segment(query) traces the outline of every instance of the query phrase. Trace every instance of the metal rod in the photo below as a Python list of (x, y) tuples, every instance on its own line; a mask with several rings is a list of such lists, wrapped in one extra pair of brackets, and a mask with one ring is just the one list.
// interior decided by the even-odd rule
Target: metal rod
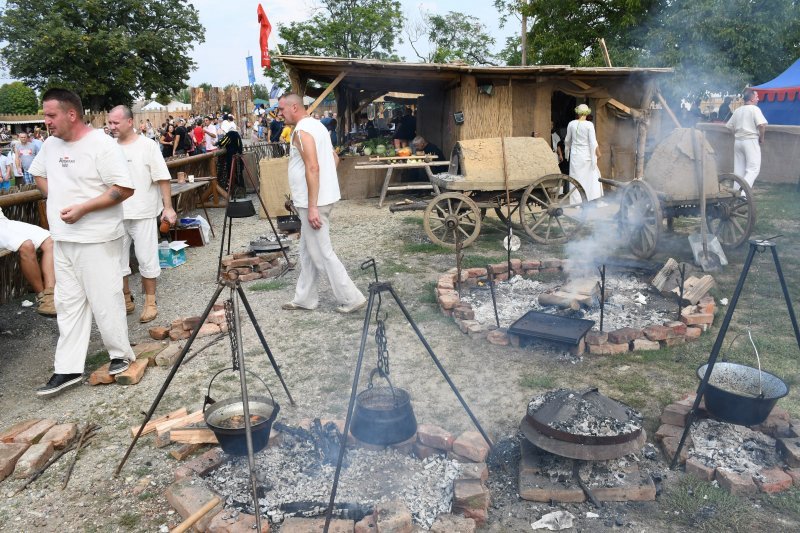
[(773, 245), (771, 249), (776, 268), (790, 317), (798, 346), (800, 349), (800, 331), (789, 293), (787, 285), (785, 281), (779, 259), (777, 253), (777, 248)]
[(359, 350), (344, 427), (342, 434), (338, 459), (333, 481), (328, 507), (326, 510), (326, 516), (323, 533), (328, 533), (334, 507), (336, 494), (342, 465), (346, 449), (347, 443), (357, 391), (358, 384), (362, 365), (366, 342), (368, 336), (372, 310), (373, 305), (376, 293), (379, 293), (380, 286), (378, 282), (369, 285), (369, 297), (363, 325)]
[(437, 367), (475, 426), (481, 434), (488, 445), (493, 448), (493, 443), (484, 430), (442, 365), (416, 324), (413, 320), (408, 311), (390, 284), (386, 282), (385, 287), (391, 294), (407, 320)]
[(214, 294), (210, 300), (197, 325), (192, 331), (187, 343), (176, 360), (162, 386), (147, 413), (137, 433), (128, 448), (124, 456), (114, 473), (114, 477), (118, 476), (142, 433), (146, 425), (150, 420), (152, 416), (180, 366), (190, 349), (197, 336), (201, 326), (208, 317), (217, 299), (226, 285), (220, 282)]
[(270, 361), (270, 362), (286, 393), (291, 405), (294, 407), (295, 403), (281, 373), (275, 358), (270, 349), (252, 309), (243, 289), (239, 283), (237, 286), (237, 291), (260, 341)]
[(220, 276), (222, 267), (222, 260), (225, 241), (225, 236), (228, 223), (228, 219), (227, 214), (224, 218), (223, 228), (221, 234), (220, 248), (218, 260), (218, 264), (217, 273), (216, 279), (218, 280)]
[(257, 531), (261, 532), (261, 512), (258, 501), (258, 492), (252, 437), (252, 426), (250, 418), (249, 403), (249, 396), (247, 388), (245, 361), (241, 339), (242, 339), (241, 322), (238, 301), (238, 291), (231, 287), (231, 299), (233, 303), (234, 319), (234, 333), (238, 341), (236, 353), (239, 369), (239, 377), (243, 410), (248, 463), (253, 501), (253, 510), (255, 517)]
[(757, 247), (754, 241), (751, 240), (749, 250), (743, 268), (719, 331), (708, 360), (706, 371), (698, 387), (695, 400), (691, 409), (687, 416), (686, 424), (674, 456), (671, 463), (670, 468), (674, 469), (677, 465), (684, 444), (690, 430), (709, 380), (721, 348), (739, 298), (749, 271)]
[(682, 314), (681, 315), (683, 302), (685, 287), (685, 280), (686, 264), (682, 262), (679, 268), (680, 276), (679, 296), (678, 301), (677, 321), (680, 321)]
[(499, 329), (500, 325), (498, 311), (497, 307), (495, 291), (494, 284), (494, 277), (491, 271), (490, 265), (487, 265), (487, 278), (489, 282), (489, 286), (492, 300), (493, 308), (497, 326)]
[(606, 265), (604, 264), (598, 268), (600, 275), (601, 279), (600, 296), (600, 320), (599, 331), (603, 333), (604, 316), (605, 298), (606, 276)]

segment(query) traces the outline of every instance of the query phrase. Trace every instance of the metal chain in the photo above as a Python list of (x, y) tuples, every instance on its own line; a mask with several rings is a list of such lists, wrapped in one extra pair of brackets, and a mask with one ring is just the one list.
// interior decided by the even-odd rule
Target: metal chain
[(378, 351), (377, 360), (377, 367), (381, 373), (382, 376), (389, 376), (390, 374), (389, 352), (387, 346), (387, 341), (385, 327), (385, 320), (377, 320), (377, 326), (375, 334), (375, 339)]
[(231, 347), (232, 364), (233, 370), (239, 370), (239, 361), (237, 356), (238, 352), (238, 341), (236, 329), (234, 323), (234, 311), (232, 299), (228, 299), (224, 303), (225, 316), (228, 329), (228, 334)]

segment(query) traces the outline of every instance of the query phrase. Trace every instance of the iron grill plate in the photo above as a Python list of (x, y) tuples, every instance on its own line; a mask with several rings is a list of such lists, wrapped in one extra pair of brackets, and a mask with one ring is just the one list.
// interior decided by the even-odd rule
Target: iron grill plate
[(577, 345), (580, 340), (595, 324), (593, 320), (570, 318), (531, 310), (512, 324), (508, 331), (513, 334), (528, 337), (534, 337), (547, 340)]

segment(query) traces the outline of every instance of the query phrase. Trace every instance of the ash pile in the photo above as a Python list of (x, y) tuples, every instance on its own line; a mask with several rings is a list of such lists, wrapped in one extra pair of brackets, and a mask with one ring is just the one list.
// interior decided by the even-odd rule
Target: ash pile
[(689, 451), (689, 456), (694, 458), (711, 468), (722, 468), (741, 474), (756, 475), (761, 473), (764, 469), (779, 466), (783, 467), (784, 462), (777, 452), (775, 439), (763, 433), (745, 427), (711, 419), (704, 419), (695, 422), (691, 429), (691, 441), (693, 445)]
[[(334, 516), (358, 521), (371, 512), (380, 501), (400, 500), (408, 506), (415, 523), (424, 528), (429, 528), (440, 513), (449, 513), (453, 499), (453, 483), (462, 470), (458, 462), (435, 456), (420, 460), (390, 448), (378, 451), (348, 447), (337, 491), (337, 501)], [(280, 425), (282, 442), (277, 446), (270, 446), (255, 455), (260, 510), (276, 524), (288, 517), (312, 517), (323, 516), (327, 507), (338, 455), (340, 434), (333, 423), (322, 425), (316, 420), (310, 431), (302, 428)], [(226, 506), (252, 515), (251, 490), (246, 457), (235, 457), (210, 473), (203, 481), (224, 497)]]
[[(533, 398), (529, 403), (527, 413), (529, 417), (535, 417), (539, 411), (558, 404), (558, 414), (554, 416), (549, 414), (545, 415), (546, 424), (552, 428), (568, 434), (585, 436), (606, 437), (631, 434), (642, 429), (642, 415), (628, 406), (623, 406), (625, 417), (619, 417), (616, 412), (621, 404), (605, 402), (606, 398), (596, 394), (590, 395), (577, 393), (566, 389), (558, 389)], [(597, 391), (594, 389), (589, 393)]]

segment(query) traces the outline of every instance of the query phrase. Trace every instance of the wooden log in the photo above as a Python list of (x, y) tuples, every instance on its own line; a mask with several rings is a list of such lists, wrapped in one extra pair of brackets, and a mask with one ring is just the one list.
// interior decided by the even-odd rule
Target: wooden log
[[(696, 305), (702, 297), (706, 295), (710, 289), (715, 286), (715, 279), (710, 275), (706, 275), (701, 278), (691, 276), (685, 280), (682, 304), (687, 305), (687, 304)], [(675, 288), (672, 292), (679, 296), (680, 296), (679, 288)]]
[(202, 410), (200, 410), (182, 417), (168, 420), (156, 425), (156, 433), (159, 435), (166, 433), (175, 428), (180, 428), (188, 426), (188, 425), (200, 422), (204, 420), (204, 414)]
[(577, 298), (572, 295), (565, 296), (553, 293), (548, 293), (539, 295), (538, 300), (539, 304), (543, 306), (556, 306), (562, 308), (569, 308), (575, 310), (580, 309), (580, 304)]
[(211, 500), (204, 505), (175, 528), (171, 533), (184, 533), (190, 530), (192, 526), (221, 502), (220, 497), (214, 496)]
[[(184, 406), (167, 414), (149, 421), (142, 432), (142, 436), (146, 435), (155, 431), (158, 424), (165, 422), (169, 420), (173, 420), (178, 418), (185, 417), (188, 413), (187, 409)], [(140, 425), (130, 427), (132, 437), (135, 437), (139, 430)]]
[(211, 429), (205, 428), (183, 428), (181, 429), (174, 429), (170, 431), (170, 440), (173, 442), (177, 442), (187, 444), (219, 444), (216, 436)]
[(37, 189), (35, 190), (29, 190), (15, 193), (0, 195), (0, 208), (4, 208), (20, 204), (34, 202), (41, 200), (43, 197), (42, 193)]
[(170, 451), (170, 455), (174, 458), (179, 461), (183, 461), (187, 457), (195, 452), (199, 449), (203, 447), (203, 443), (193, 443), (191, 444), (185, 444), (176, 450)]
[(661, 269), (652, 280), (651, 283), (659, 292), (670, 291), (679, 285), (679, 265), (677, 261), (672, 258), (669, 258)]

